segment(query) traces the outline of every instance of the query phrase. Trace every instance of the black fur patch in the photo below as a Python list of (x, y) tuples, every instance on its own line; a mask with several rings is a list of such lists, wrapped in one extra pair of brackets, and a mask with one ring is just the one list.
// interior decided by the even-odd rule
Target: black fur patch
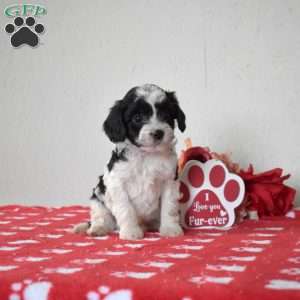
[(154, 104), (157, 110), (157, 116), (161, 121), (166, 122), (172, 127), (170, 128), (174, 128), (174, 120), (176, 119), (178, 124), (178, 128), (182, 131), (184, 131), (186, 127), (185, 122), (185, 115), (179, 106), (179, 104), (174, 92), (166, 92), (167, 98), (162, 101), (158, 103)]
[(140, 97), (133, 103), (129, 106), (124, 115), (125, 127), (126, 125), (127, 132), (127, 136), (130, 141), (137, 146), (136, 141), (137, 138), (141, 129), (144, 125), (150, 119), (153, 114), (153, 110), (150, 104), (145, 101), (142, 97)]
[(177, 166), (175, 171), (175, 175), (174, 180), (177, 180), (178, 178), (178, 174), (179, 176), (178, 171), (178, 166)]
[(126, 149), (121, 149), (123, 150), (119, 151), (116, 149), (112, 151), (112, 155), (110, 160), (108, 164), (107, 165), (108, 170), (111, 171), (113, 168), (114, 164), (118, 162), (119, 161), (127, 161), (127, 159), (125, 155), (126, 153)]
[(96, 188), (93, 189), (92, 197), (91, 195), (90, 200), (98, 200), (98, 198), (96, 194)]
[(106, 190), (106, 187), (104, 183), (103, 176), (102, 174), (100, 177), (99, 175), (99, 181), (98, 185), (99, 191), (102, 193), (100, 194), (105, 194)]
[(123, 101), (119, 99), (111, 109), (109, 114), (103, 125), (103, 128), (106, 134), (113, 143), (121, 142), (125, 140), (126, 136), (126, 130), (124, 126), (123, 119), (123, 112), (126, 106), (125, 106)]
[(157, 117), (160, 121), (165, 122), (173, 129), (174, 129), (175, 123), (174, 121), (176, 117), (176, 107), (173, 106), (171, 102), (166, 99), (164, 99), (164, 100), (158, 103), (155, 103), (156, 111), (157, 109)]
[(110, 112), (108, 116), (103, 125), (104, 131), (109, 138), (113, 143), (123, 142), (126, 139), (127, 135), (126, 127), (124, 121), (124, 114), (126, 110), (130, 105), (130, 104), (134, 102), (137, 97), (136, 92), (137, 86), (129, 90), (123, 99), (116, 101), (113, 107), (111, 107)]
[(93, 193), (91, 197), (89, 198), (92, 200), (96, 200), (100, 201), (100, 200), (98, 196), (99, 194), (103, 194), (104, 195), (106, 191), (106, 187), (103, 180), (103, 175), (99, 176), (99, 181), (95, 188), (93, 189)]

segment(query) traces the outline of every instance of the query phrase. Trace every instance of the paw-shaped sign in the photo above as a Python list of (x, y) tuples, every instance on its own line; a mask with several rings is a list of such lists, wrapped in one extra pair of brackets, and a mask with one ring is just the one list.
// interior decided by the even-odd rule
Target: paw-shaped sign
[(180, 191), (182, 195), (180, 202), (180, 206), (181, 222), (183, 227), (192, 229), (203, 228), (226, 228), (231, 226), (235, 220), (235, 208), (240, 205), (244, 197), (245, 188), (243, 180), (238, 176), (229, 172), (224, 164), (220, 161), (213, 159), (203, 163), (191, 159), (185, 166), (180, 176)]

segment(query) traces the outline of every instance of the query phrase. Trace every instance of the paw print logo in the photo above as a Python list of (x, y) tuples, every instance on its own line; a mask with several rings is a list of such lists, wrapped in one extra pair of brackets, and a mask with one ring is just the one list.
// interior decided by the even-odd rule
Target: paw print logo
[(38, 35), (43, 33), (45, 29), (43, 24), (36, 24), (35, 18), (31, 17), (27, 17), (25, 21), (25, 23), (23, 17), (16, 17), (14, 20), (14, 24), (10, 23), (6, 25), (5, 30), (8, 34), (11, 34), (11, 45), (14, 47), (18, 47), (24, 44), (26, 44), (32, 47), (33, 47), (37, 46), (39, 42), (39, 38)]
[(181, 222), (185, 228), (224, 228), (229, 227), (235, 222), (235, 214), (234, 209), (243, 201), (245, 187), (242, 179), (238, 176), (229, 172), (224, 164), (217, 160), (210, 160), (203, 164), (201, 162), (190, 160), (185, 166), (180, 177), (180, 189), (182, 196), (180, 200)]

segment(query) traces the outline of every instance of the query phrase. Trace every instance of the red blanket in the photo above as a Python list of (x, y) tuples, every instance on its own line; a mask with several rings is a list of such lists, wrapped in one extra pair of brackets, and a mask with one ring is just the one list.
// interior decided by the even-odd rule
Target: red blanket
[(233, 299), (253, 300), (300, 299), (300, 212), (291, 212), (288, 217), (271, 217), (258, 221), (247, 221), (227, 231), (214, 230), (190, 231), (178, 238), (162, 238), (156, 233), (149, 233), (142, 241), (120, 241), (116, 235), (94, 238), (82, 235), (77, 235), (67, 232), (71, 226), (88, 218), (88, 209), (79, 206), (56, 208), (12, 206), (0, 207), (0, 299), (18, 300), (75, 299), (97, 300), (162, 299), (208, 299), (212, 300)]

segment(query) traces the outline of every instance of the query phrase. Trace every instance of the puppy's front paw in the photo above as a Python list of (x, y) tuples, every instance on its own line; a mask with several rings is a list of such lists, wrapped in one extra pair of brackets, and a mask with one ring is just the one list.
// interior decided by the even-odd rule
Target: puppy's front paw
[(129, 240), (133, 240), (142, 239), (144, 235), (144, 233), (142, 229), (138, 226), (133, 226), (135, 227), (130, 227), (120, 228), (120, 232), (119, 235), (120, 239)]
[(91, 236), (103, 236), (107, 234), (109, 230), (102, 225), (96, 224), (92, 224), (90, 228), (87, 230), (87, 234)]
[(87, 222), (83, 223), (81, 223), (74, 226), (70, 231), (72, 233), (86, 233), (89, 228), (89, 223)]
[(172, 224), (164, 225), (160, 227), (160, 232), (161, 236), (171, 237), (175, 237), (178, 236), (183, 235), (183, 231), (180, 225), (175, 223)]

